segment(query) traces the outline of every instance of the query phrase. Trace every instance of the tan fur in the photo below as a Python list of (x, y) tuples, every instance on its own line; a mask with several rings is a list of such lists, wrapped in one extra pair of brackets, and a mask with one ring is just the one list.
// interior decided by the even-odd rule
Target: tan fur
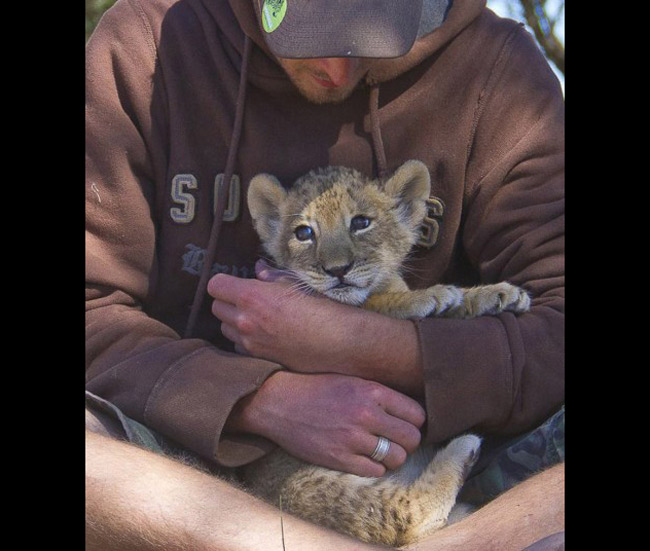
[[(368, 179), (358, 172), (344, 167), (331, 167), (313, 171), (301, 178), (287, 192), (273, 175), (261, 174), (251, 180), (248, 195), (248, 205), (264, 248), (280, 267), (294, 276), (305, 290), (320, 293), (340, 302), (359, 306), (397, 318), (413, 318), (433, 315), (465, 318), (508, 311), (523, 312), (529, 308), (530, 299), (523, 290), (506, 282), (465, 289), (449, 285), (436, 285), (427, 289), (410, 290), (400, 275), (403, 263), (419, 236), (419, 226), (425, 215), (425, 202), (430, 192), (430, 177), (427, 167), (419, 161), (408, 161), (385, 181)], [(366, 541), (391, 545), (406, 545), (445, 525), (465, 476), (479, 454), (480, 438), (464, 434), (435, 453), (430, 449), (421, 448), (397, 471), (379, 479), (365, 478), (306, 464), (279, 450), (246, 468), (246, 482), (254, 493), (296, 515)], [(370, 220), (368, 227), (357, 228), (353, 221), (358, 215)], [(307, 227), (313, 237), (300, 240), (295, 230)]]
[[(248, 193), (248, 202), (255, 226), (266, 250), (280, 267), (290, 271), (306, 288), (328, 296), (340, 302), (357, 305), (398, 318), (426, 317), (430, 315), (466, 318), (505, 311), (524, 312), (529, 308), (530, 300), (525, 291), (506, 282), (465, 289), (450, 285), (436, 285), (424, 290), (409, 290), (400, 274), (403, 263), (419, 236), (419, 227), (425, 214), (425, 202), (430, 192), (430, 179), (427, 167), (419, 161), (407, 161), (385, 182), (369, 179), (352, 169), (337, 167), (316, 170), (299, 179), (288, 192), (273, 176), (262, 174), (252, 178)], [(350, 230), (351, 219), (360, 214), (372, 219), (370, 227), (356, 232)], [(301, 226), (309, 226), (314, 232), (314, 241), (302, 242), (295, 238), (294, 231)], [(343, 282), (331, 272), (342, 266), (351, 266), (344, 276)]]

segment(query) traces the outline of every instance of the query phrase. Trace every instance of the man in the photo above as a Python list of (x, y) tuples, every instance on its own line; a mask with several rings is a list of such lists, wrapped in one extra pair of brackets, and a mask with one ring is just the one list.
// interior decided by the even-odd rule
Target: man
[[(121, 421), (131, 441), (148, 432), (208, 462), (210, 469), (247, 465), (278, 445), (304, 460), (364, 476), (378, 476), (399, 466), (420, 441), (437, 444), (469, 429), (484, 435), (484, 462), (505, 442), (540, 425), (563, 404), (563, 102), (558, 83), (529, 36), (520, 27), (487, 11), (482, 0), (366, 2), (303, 2), (299, 0), (121, 0), (103, 18), (87, 47), (87, 373), (92, 422), (109, 412)], [(260, 171), (274, 174), (287, 185), (315, 166), (344, 165), (382, 177), (412, 157), (428, 164), (434, 185), (422, 238), (409, 263), (409, 284), (421, 288), (442, 281), (465, 284), (506, 280), (526, 288), (534, 299), (530, 313), (465, 320), (396, 320), (315, 297), (289, 295), (271, 267), (258, 262), (259, 244), (243, 201), (249, 180)], [(117, 477), (127, 458), (102, 439), (89, 438), (90, 458), (107, 458), (88, 469), (95, 477), (100, 463)], [(97, 528), (106, 517), (90, 492), (88, 521)], [(380, 435), (392, 442), (382, 463), (370, 459)]]

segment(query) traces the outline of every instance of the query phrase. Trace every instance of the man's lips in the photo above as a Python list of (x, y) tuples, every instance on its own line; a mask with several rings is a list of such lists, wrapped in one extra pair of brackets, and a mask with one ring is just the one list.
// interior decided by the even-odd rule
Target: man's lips
[(335, 84), (335, 83), (328, 79), (324, 79), (312, 74), (312, 78), (321, 86), (327, 88), (335, 88), (339, 87), (339, 84)]

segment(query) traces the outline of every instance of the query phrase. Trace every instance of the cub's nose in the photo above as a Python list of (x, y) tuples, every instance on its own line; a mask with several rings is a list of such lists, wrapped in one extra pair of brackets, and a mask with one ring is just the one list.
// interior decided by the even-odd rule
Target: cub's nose
[(344, 277), (349, 271), (353, 267), (353, 262), (344, 266), (337, 266), (329, 268), (324, 268), (325, 273), (332, 276), (337, 278), (342, 282)]

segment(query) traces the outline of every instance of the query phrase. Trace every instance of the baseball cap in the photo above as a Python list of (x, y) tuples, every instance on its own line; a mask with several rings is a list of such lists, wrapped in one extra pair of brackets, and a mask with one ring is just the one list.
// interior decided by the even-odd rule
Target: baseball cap
[(255, 0), (257, 4), (257, 14), (266, 42), (273, 53), (280, 58), (354, 57), (393, 58), (406, 54), (415, 42), (421, 18), (423, 0)]

